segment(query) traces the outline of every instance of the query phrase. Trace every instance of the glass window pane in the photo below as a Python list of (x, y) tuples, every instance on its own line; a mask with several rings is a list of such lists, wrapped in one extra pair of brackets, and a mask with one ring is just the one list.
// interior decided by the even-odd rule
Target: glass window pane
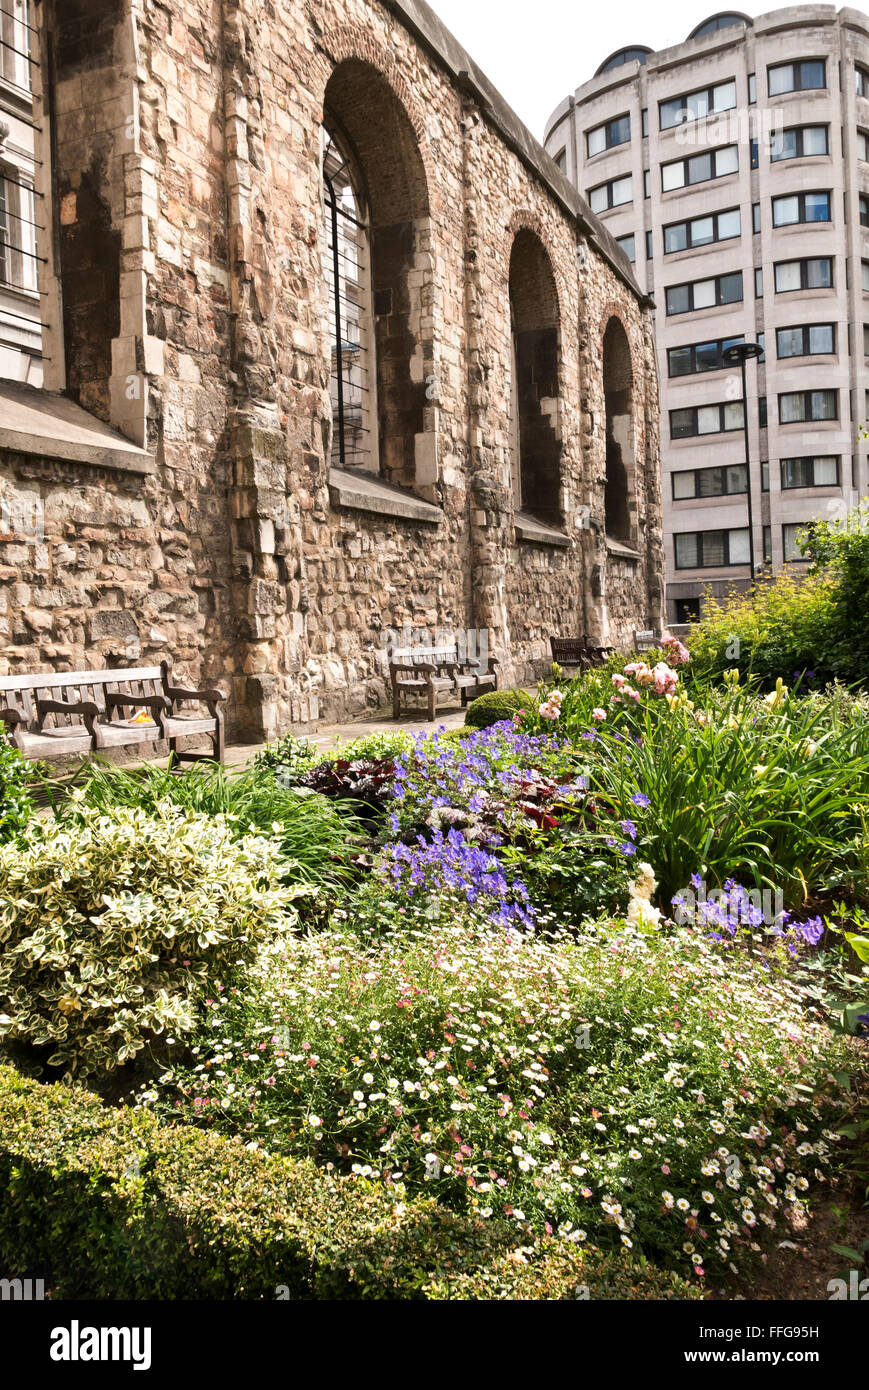
[(736, 145), (731, 145), (715, 151), (715, 171), (717, 177), (736, 172), (738, 168), (738, 150)]
[(675, 500), (691, 498), (695, 497), (695, 474), (693, 470), (672, 474), (673, 496)]
[(825, 126), (808, 126), (803, 128), (802, 134), (803, 156), (823, 155), (827, 154), (827, 130)]
[(834, 419), (836, 415), (836, 392), (829, 390), (812, 391), (810, 403), (811, 409), (810, 419), (815, 420), (821, 420)]
[(741, 493), (747, 491), (747, 472), (745, 464), (728, 466), (726, 470), (726, 490), (728, 494)]
[(718, 214), (718, 239), (722, 240), (740, 236), (741, 232), (741, 218), (739, 209), (737, 209)]
[(771, 137), (771, 163), (792, 158), (797, 155), (797, 131), (792, 129), (773, 133)]
[(692, 369), (691, 351), (690, 347), (681, 347), (668, 350), (668, 368), (670, 376), (677, 376), (691, 373)]
[(691, 245), (695, 247), (711, 243), (715, 240), (714, 229), (714, 221), (713, 216), (693, 219), (690, 225), (691, 235)]
[(606, 209), (608, 205), (608, 193), (607, 186), (603, 185), (590, 191), (589, 198), (590, 206), (593, 212), (599, 213)]
[(589, 158), (604, 151), (606, 147), (606, 131), (604, 125), (588, 132), (587, 139), (587, 147)]
[(625, 115), (611, 122), (610, 129), (610, 144), (616, 145), (628, 142), (630, 139), (630, 119), (629, 115)]
[(825, 87), (825, 63), (821, 60), (816, 61), (805, 61), (800, 64), (800, 86), (801, 90), (814, 89), (820, 89)]
[(799, 262), (778, 263), (775, 267), (775, 275), (776, 291), (783, 292), (800, 289), (800, 266)]
[(815, 354), (830, 353), (834, 351), (833, 337), (834, 339), (833, 325), (814, 325), (809, 328), (809, 352)]
[(675, 98), (660, 104), (660, 129), (665, 130), (679, 124), (682, 118), (683, 104), (681, 98)]
[(828, 221), (830, 216), (829, 201), (829, 195), (825, 192), (813, 192), (805, 194), (805, 218), (806, 222)]
[(781, 423), (790, 423), (802, 421), (804, 407), (803, 398), (801, 393), (794, 392), (782, 394), (779, 399)]
[(631, 175), (614, 181), (612, 185), (612, 206), (617, 206), (632, 201), (632, 180)]
[(716, 86), (713, 90), (713, 108), (716, 112), (735, 108), (737, 103), (736, 84), (734, 80)]
[(832, 258), (812, 258), (807, 263), (807, 288), (829, 288), (832, 284)]
[(863, 291), (869, 291), (869, 261), (861, 261), (861, 267), (862, 287)]
[(709, 180), (712, 176), (712, 156), (710, 152), (692, 157), (688, 161), (688, 183), (693, 184)]
[(800, 560), (804, 558), (800, 549), (797, 543), (797, 535), (803, 528), (798, 524), (788, 524), (783, 526), (783, 537), (784, 557), (785, 561), (796, 560)]
[(685, 312), (690, 309), (690, 286), (684, 285), (668, 288), (666, 292), (667, 314), (676, 314)]
[(777, 329), (777, 354), (779, 358), (791, 357), (803, 355), (803, 333), (801, 327), (791, 329)]
[(694, 412), (692, 408), (684, 408), (671, 411), (671, 438), (691, 437), (695, 432), (694, 417)]
[(699, 309), (707, 307), (714, 306), (716, 302), (716, 282), (712, 280), (695, 282), (694, 287), (694, 308)]
[(720, 410), (719, 405), (699, 407), (697, 411), (697, 434), (702, 435), (720, 432), (721, 426)]
[(729, 563), (734, 564), (746, 564), (750, 563), (749, 544), (749, 537), (747, 528), (729, 531)]
[(722, 494), (724, 478), (722, 468), (705, 468), (697, 471), (698, 495), (702, 497), (718, 496)]
[(707, 532), (702, 534), (702, 561), (704, 567), (720, 566), (726, 563), (725, 548), (726, 532)]
[(665, 255), (687, 249), (687, 223), (678, 223), (664, 228)]
[(684, 164), (680, 161), (676, 161), (678, 162), (662, 165), (662, 185), (663, 191), (669, 191), (683, 186), (685, 181)]
[(687, 113), (688, 119), (695, 119), (704, 117), (710, 112), (709, 94), (706, 90), (690, 94), (685, 98), (685, 106)]
[(835, 486), (838, 482), (837, 458), (833, 457), (819, 457), (814, 459), (814, 485), (819, 486)]
[(635, 262), (635, 237), (632, 233), (623, 237), (617, 238), (617, 244), (627, 255), (631, 262)]
[(769, 95), (773, 96), (794, 90), (794, 69), (791, 63), (770, 68), (768, 75), (768, 85)]
[(799, 199), (797, 195), (773, 199), (773, 226), (777, 227), (797, 223), (799, 219)]
[(864, 132), (860, 131), (857, 134), (857, 150), (858, 158), (865, 161), (869, 158), (869, 138)]
[(718, 368), (722, 365), (720, 355), (718, 341), (711, 342), (697, 345), (695, 349), (696, 366), (698, 370), (713, 370)]
[(737, 429), (743, 428), (743, 401), (727, 402), (724, 408), (724, 426), (726, 430)]
[(675, 540), (676, 568), (692, 568), (697, 567), (698, 561), (697, 533), (676, 533)]
[(743, 296), (742, 287), (742, 272), (737, 272), (732, 274), (720, 277), (719, 283), (720, 289), (720, 303), (729, 303), (741, 301)]

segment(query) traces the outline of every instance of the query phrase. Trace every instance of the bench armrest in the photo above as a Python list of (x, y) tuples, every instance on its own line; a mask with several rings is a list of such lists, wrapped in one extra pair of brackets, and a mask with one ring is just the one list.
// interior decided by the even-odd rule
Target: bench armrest
[(404, 672), (415, 674), (434, 674), (437, 668), (433, 665), (419, 662), (421, 663), (390, 663), (390, 673)]
[(11, 708), (0, 708), (0, 721), (9, 727), (13, 728), (18, 725), (27, 722), (25, 715), (21, 711)]
[(82, 716), (87, 730), (90, 734), (94, 734), (94, 724), (100, 712), (98, 706), (92, 701), (71, 702), (47, 699), (38, 699), (36, 703), (39, 726), (41, 730), (46, 715), (50, 713), (77, 714)]
[(206, 703), (213, 704), (226, 701), (227, 697), (226, 693), (219, 688), (191, 689), (166, 685), (164, 687), (166, 696), (173, 702), (177, 700), (199, 700)]

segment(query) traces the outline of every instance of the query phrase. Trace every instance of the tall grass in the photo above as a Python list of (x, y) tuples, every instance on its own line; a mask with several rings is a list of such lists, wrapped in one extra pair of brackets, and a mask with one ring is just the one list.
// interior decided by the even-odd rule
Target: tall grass
[(106, 811), (121, 806), (154, 810), (159, 803), (168, 801), (192, 813), (207, 815), (225, 814), (237, 824), (239, 836), (253, 829), (278, 837), (282, 845), (283, 875), (288, 881), (333, 887), (354, 877), (353, 859), (359, 850), (360, 825), (352, 811), (306, 789), (283, 787), (269, 771), (257, 768), (236, 770), (210, 763), (176, 772), (149, 765), (132, 771), (95, 762), (88, 766), (78, 799), (55, 800), (54, 809), (57, 819), (78, 818), (82, 804)]

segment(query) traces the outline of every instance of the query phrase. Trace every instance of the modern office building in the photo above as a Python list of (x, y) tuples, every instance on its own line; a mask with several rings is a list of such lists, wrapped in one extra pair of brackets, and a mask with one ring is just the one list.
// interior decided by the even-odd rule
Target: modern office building
[(34, 115), (31, 44), (31, 21), (29, 0), (0, 0), (0, 376), (38, 386), (42, 384), (41, 324), (36, 237)]
[[(859, 434), (869, 415), (869, 17), (853, 9), (808, 5), (776, 10), (753, 20), (739, 13), (719, 13), (698, 26), (683, 44), (660, 52), (632, 44), (614, 54), (552, 114), (545, 132), (545, 146), (634, 262), (638, 279), (654, 297), (661, 396), (667, 615), (674, 622), (698, 613), (702, 593), (748, 582), (753, 564), (805, 563), (796, 542), (799, 529), (814, 518), (841, 515), (867, 490), (866, 445)], [(740, 368), (725, 359), (729, 345), (759, 341), (765, 355), (747, 363), (749, 493)]]

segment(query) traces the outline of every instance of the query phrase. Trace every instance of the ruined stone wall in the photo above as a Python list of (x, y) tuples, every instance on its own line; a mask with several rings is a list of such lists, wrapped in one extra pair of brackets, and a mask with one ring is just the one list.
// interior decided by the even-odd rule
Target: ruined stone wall
[[(146, 477), (0, 452), (0, 486), (39, 499), (45, 534), (0, 544), (0, 618), (8, 627), (7, 669), (66, 668), (175, 656), (187, 678), (229, 686), (231, 728), (240, 736), (270, 736), (290, 723), (354, 715), (386, 699), (383, 629), (487, 627), (507, 678), (528, 679), (544, 668), (550, 634), (586, 632), (616, 643), (661, 620), (660, 496), (655, 372), (649, 309), (592, 237), (580, 237), (570, 208), (506, 138), (484, 96), (404, 20), (400, 6), (371, 0), (245, 0), (70, 0), (60, 29), (48, 2), (41, 7), (56, 53), (56, 208), (70, 394), (135, 438), (141, 426), (156, 469)], [(402, 488), (398, 504), (360, 499), (330, 472), (331, 411), (322, 234), (320, 135), (325, 103), (351, 134), (369, 182), (374, 245), (374, 313), (380, 363), (380, 477)], [(513, 486), (510, 264), (516, 235), (535, 239), (551, 269), (557, 303), (557, 396), (552, 399), (551, 338), (538, 350), (540, 427), (558, 467), (557, 513), (523, 527)], [(606, 446), (602, 335), (614, 314), (625, 327), (632, 358), (632, 545), (607, 545), (603, 522)], [(105, 315), (85, 312), (98, 273), (105, 288)], [(92, 12), (100, 43), (81, 44)]]

